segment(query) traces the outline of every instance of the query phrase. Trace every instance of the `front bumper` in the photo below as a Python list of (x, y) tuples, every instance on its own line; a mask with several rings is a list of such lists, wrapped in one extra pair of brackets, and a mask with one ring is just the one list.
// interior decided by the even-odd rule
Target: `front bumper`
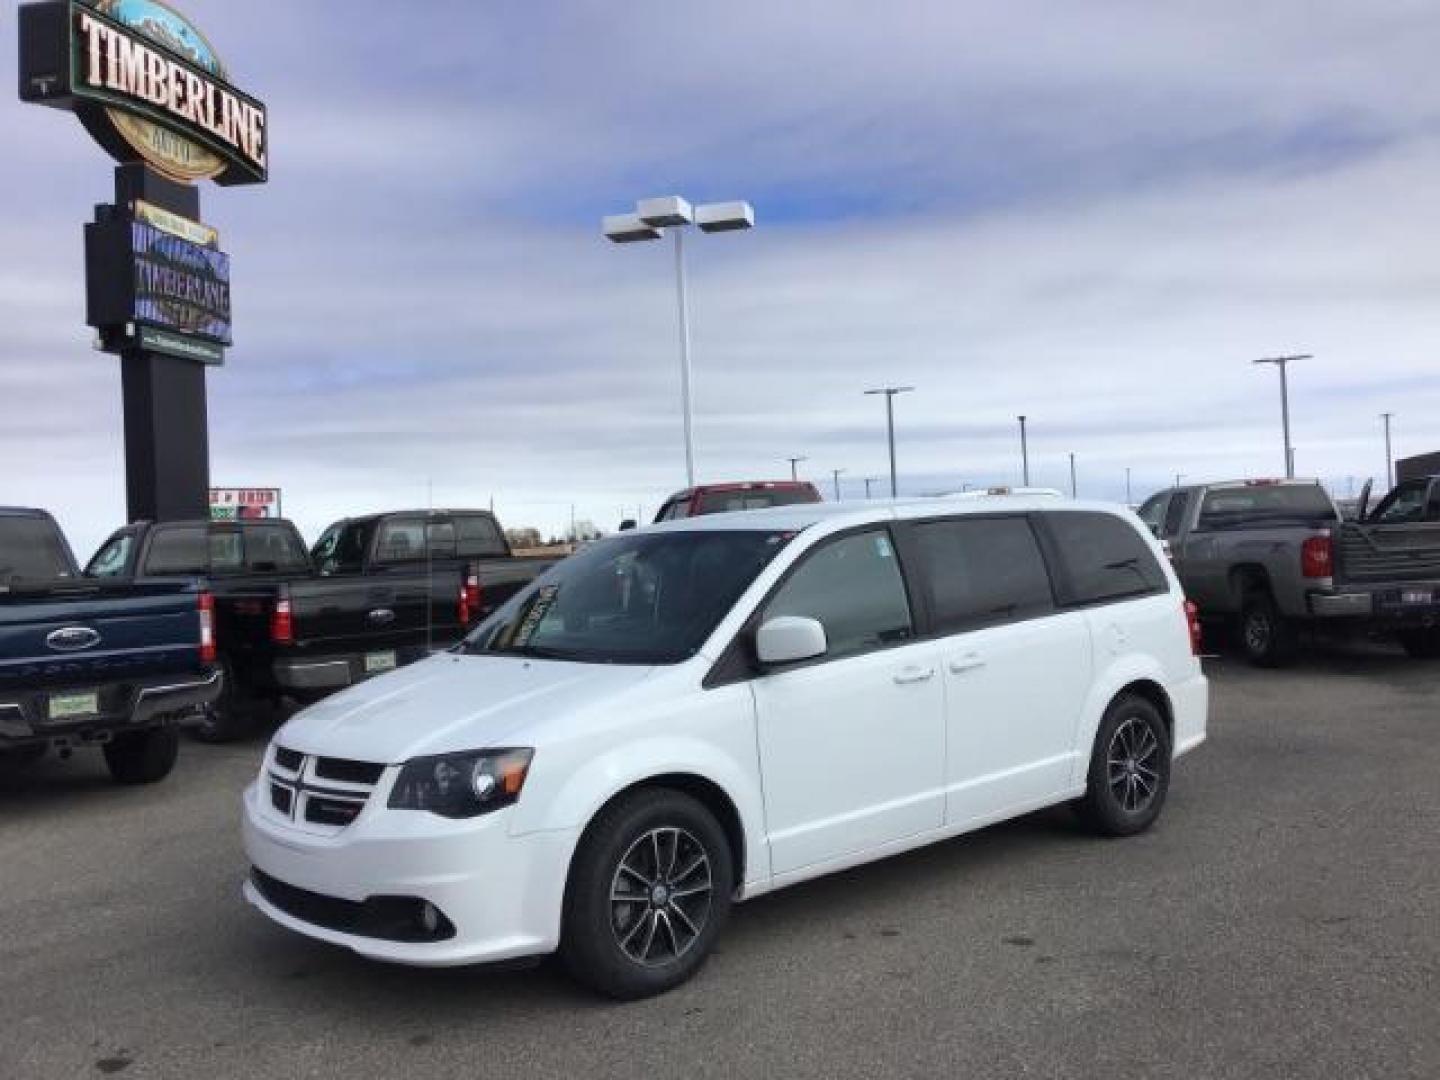
[(434, 649), (420, 645), (362, 652), (300, 657), (285, 657), (274, 661), (271, 672), (274, 685), (282, 691), (314, 692), (340, 690), (385, 672), (367, 670), (367, 657), (385, 653), (395, 653), (395, 667), (402, 667), (425, 658), (445, 645), (436, 645)]
[[(224, 679), (218, 668), (181, 676), (166, 676), (96, 687), (101, 712), (95, 714), (57, 720), (47, 719), (49, 691), (29, 691), (0, 698), (0, 746), (51, 741), (100, 742), (110, 735), (172, 723), (186, 725), (200, 722), (205, 708), (221, 697)], [(73, 690), (88, 690), (92, 687), (78, 686)], [(71, 688), (53, 690), (61, 694)]]
[[(246, 899), (274, 922), (307, 936), (342, 946), (368, 958), (420, 966), (454, 966), (512, 959), (552, 952), (558, 946), (565, 879), (578, 833), (566, 830), (510, 836), (508, 810), (459, 822), (416, 811), (386, 809), (389, 783), (383, 780), (353, 824), (325, 836), (296, 826), (275, 815), (260, 784), (252, 784), (244, 793), (243, 842), (249, 861), (266, 879), (247, 878), (242, 889)], [(346, 915), (387, 898), (430, 902), (454, 927), (454, 934), (437, 941), (397, 940), (355, 930), (365, 922), (346, 923)]]

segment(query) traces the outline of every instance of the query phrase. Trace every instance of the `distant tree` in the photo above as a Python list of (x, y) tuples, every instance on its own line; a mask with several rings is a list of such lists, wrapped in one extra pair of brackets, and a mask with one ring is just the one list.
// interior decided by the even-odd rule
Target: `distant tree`
[(543, 542), (542, 534), (538, 528), (528, 526), (507, 528), (505, 534), (512, 548), (535, 548), (541, 546)]

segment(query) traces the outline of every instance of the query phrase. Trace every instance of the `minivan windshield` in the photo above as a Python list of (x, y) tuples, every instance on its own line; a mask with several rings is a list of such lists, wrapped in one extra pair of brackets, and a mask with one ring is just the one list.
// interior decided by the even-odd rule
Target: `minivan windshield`
[(470, 654), (504, 654), (592, 663), (675, 664), (693, 655), (747, 588), (791, 538), (794, 533), (738, 530), (627, 534), (601, 541), (563, 560), (479, 625), (460, 647)]

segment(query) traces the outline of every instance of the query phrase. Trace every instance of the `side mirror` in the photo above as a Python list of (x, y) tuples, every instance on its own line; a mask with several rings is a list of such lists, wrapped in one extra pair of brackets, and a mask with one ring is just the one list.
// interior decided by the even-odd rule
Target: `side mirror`
[(621, 521), (618, 528), (619, 531), (627, 531), (635, 529), (637, 527), (637, 523), (635, 519), (628, 518)]
[(823, 625), (816, 619), (797, 616), (779, 616), (768, 620), (760, 626), (756, 636), (756, 650), (759, 661), (765, 665), (779, 665), (811, 659), (824, 655), (828, 648), (827, 636)]

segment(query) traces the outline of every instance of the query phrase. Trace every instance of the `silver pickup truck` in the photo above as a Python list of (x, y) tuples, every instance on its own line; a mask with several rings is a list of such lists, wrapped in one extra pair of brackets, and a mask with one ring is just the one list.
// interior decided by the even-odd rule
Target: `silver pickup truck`
[(1280, 666), (1296, 658), (1303, 631), (1393, 635), (1414, 658), (1440, 658), (1440, 477), (1420, 483), (1401, 484), (1359, 521), (1344, 521), (1323, 487), (1314, 480), (1245, 480), (1177, 487), (1155, 494), (1140, 507), (1139, 514), (1169, 546), (1174, 565), (1188, 596), (1206, 619), (1238, 623), (1240, 643), (1247, 658), (1259, 666)]

